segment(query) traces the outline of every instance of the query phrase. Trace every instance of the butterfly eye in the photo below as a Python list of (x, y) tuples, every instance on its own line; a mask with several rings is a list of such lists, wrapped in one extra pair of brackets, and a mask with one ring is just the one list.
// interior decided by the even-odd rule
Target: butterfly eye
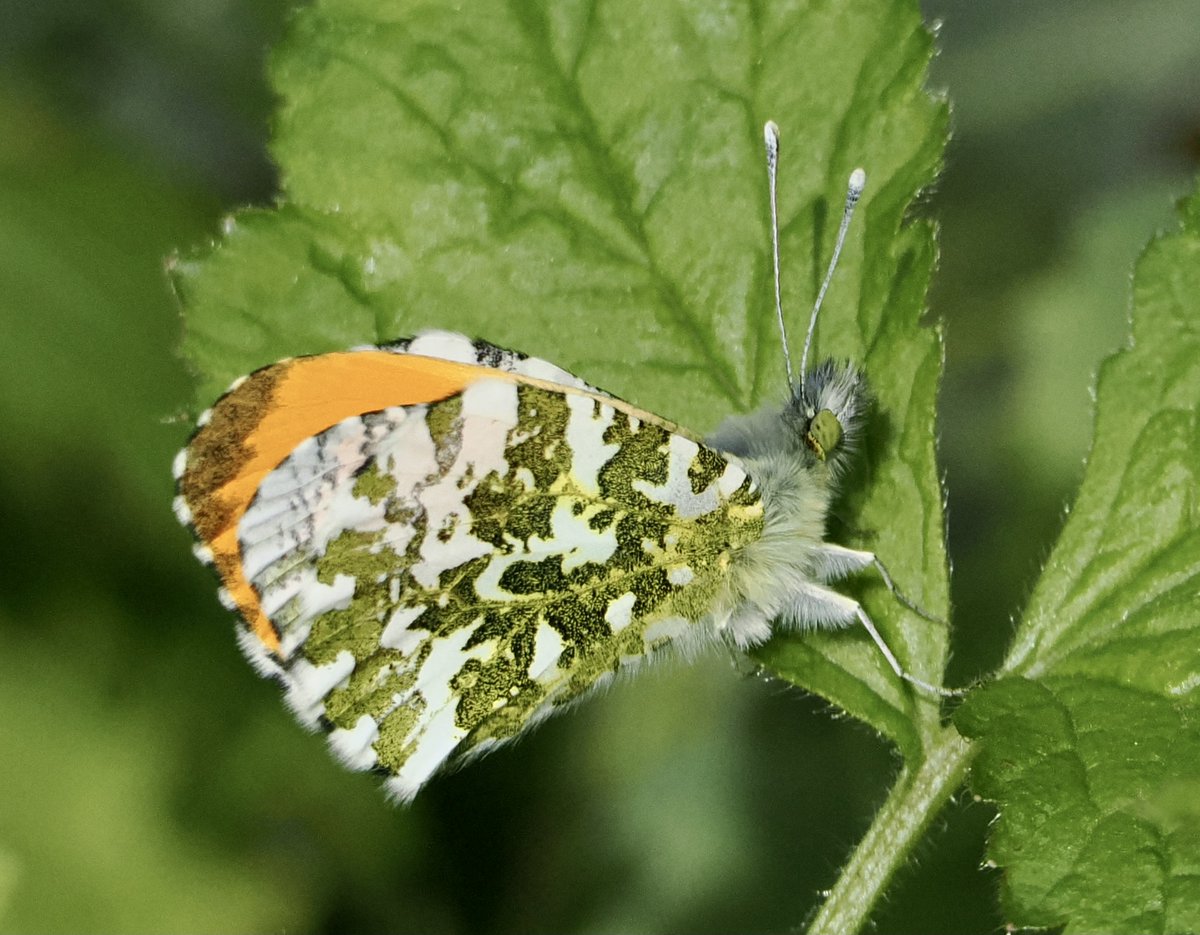
[(833, 412), (827, 409), (823, 409), (816, 413), (810, 423), (805, 436), (805, 442), (820, 460), (824, 461), (828, 453), (836, 448), (841, 441), (843, 434), (841, 423)]

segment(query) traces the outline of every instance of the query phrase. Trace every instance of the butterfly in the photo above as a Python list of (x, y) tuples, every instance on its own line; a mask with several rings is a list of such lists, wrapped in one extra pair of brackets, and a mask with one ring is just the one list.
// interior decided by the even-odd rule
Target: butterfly
[[(713, 644), (747, 648), (763, 643), (777, 626), (806, 629), (861, 624), (897, 675), (932, 693), (942, 691), (906, 673), (859, 603), (831, 588), (832, 581), (874, 566), (897, 597), (904, 601), (875, 555), (824, 541), (826, 516), (864, 428), (868, 389), (859, 369), (833, 360), (806, 367), (813, 328), (865, 178), (859, 169), (851, 180), (837, 246), (811, 320), (798, 385), (784, 343), (790, 391), (781, 409), (729, 420), (706, 440), (595, 387), (553, 364), (452, 332), (432, 330), (395, 343), (282, 360), (238, 380), (200, 419), (189, 445), (175, 458), (176, 515), (195, 532), (197, 557), (217, 570), (222, 603), (241, 615), (240, 645), (259, 672), (282, 683), (287, 703), (304, 724), (326, 730), (331, 748), (348, 768), (381, 772), (392, 795), (407, 802), (438, 770), (484, 753), (666, 650), (691, 654)], [(766, 129), (778, 311), (778, 254), (775, 183), (779, 131), (770, 123)]]

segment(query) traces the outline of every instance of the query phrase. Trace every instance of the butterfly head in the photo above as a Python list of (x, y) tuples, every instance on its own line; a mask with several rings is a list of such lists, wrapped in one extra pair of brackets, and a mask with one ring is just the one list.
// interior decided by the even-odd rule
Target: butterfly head
[(802, 388), (792, 399), (791, 409), (803, 444), (819, 462), (823, 462), (836, 471), (842, 467), (848, 454), (854, 451), (860, 436), (868, 397), (865, 381), (860, 372), (851, 365), (826, 360), (807, 374)]
[(867, 178), (863, 169), (855, 169), (849, 177), (843, 212), (829, 265), (814, 302), (801, 360), (799, 387), (794, 378), (781, 299), (777, 191), (777, 172), (779, 153), (779, 128), (770, 120), (764, 128), (771, 216), (771, 237), (776, 309), (785, 366), (791, 398), (784, 414), (785, 423), (796, 427), (799, 440), (816, 463), (826, 464), (836, 474), (845, 463), (846, 453), (853, 451), (859, 434), (867, 397), (864, 383), (856, 368), (827, 359), (808, 372), (807, 364), (823, 299), (832, 281), (854, 211), (863, 193)]

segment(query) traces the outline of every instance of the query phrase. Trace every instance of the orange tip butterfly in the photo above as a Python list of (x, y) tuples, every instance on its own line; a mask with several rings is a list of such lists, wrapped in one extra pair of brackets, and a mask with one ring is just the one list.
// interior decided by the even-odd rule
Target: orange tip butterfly
[(813, 331), (866, 176), (853, 172), (833, 256), (813, 309), (797, 382), (793, 375), (780, 303), (776, 180), (779, 131), (769, 122), (764, 130), (769, 174), (775, 294), (790, 393), (781, 409), (728, 420), (707, 440), (596, 388), (550, 363), (457, 334), (433, 330), (387, 345), (281, 360), (237, 381), (200, 419), (188, 446), (175, 458), (176, 515), (197, 536), (196, 555), (219, 574), (221, 601), (241, 616), (240, 644), (258, 671), (281, 682), (287, 702), (304, 724), (326, 730), (332, 750), (350, 769), (379, 771), (396, 799), (410, 800), (436, 772), (511, 740), (544, 718), (666, 650), (691, 653), (714, 644), (747, 648), (764, 642), (776, 627), (807, 629), (862, 625), (896, 675), (931, 693), (945, 692), (906, 673), (860, 604), (830, 586), (837, 579), (874, 566), (894, 595), (912, 609), (874, 554), (825, 542), (826, 515), (863, 430), (867, 390), (857, 368), (828, 360), (808, 369)]

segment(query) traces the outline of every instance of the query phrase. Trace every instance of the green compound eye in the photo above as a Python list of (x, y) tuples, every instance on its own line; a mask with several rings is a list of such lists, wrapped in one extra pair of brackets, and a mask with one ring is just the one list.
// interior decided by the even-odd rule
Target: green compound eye
[(804, 441), (820, 460), (824, 461), (828, 453), (836, 448), (842, 439), (842, 427), (836, 415), (831, 410), (823, 409), (816, 414), (811, 421)]

